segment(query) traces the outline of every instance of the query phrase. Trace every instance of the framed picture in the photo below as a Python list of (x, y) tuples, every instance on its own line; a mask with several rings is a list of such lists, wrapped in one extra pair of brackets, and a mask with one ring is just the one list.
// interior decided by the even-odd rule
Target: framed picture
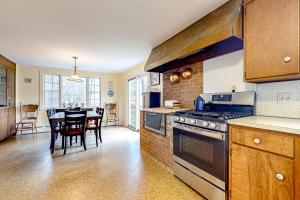
[(151, 86), (160, 85), (160, 73), (152, 72), (150, 72), (150, 82)]

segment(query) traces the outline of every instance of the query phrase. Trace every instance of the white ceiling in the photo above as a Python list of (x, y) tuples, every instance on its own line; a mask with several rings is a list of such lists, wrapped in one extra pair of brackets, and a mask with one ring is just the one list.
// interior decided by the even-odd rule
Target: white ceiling
[(0, 0), (0, 54), (5, 56), (20, 64), (71, 69), (73, 64), (72, 56), (79, 56), (78, 62), (79, 70), (106, 72), (121, 72), (147, 59), (152, 48), (169, 38), (227, 1), (228, 0), (25, 0)]

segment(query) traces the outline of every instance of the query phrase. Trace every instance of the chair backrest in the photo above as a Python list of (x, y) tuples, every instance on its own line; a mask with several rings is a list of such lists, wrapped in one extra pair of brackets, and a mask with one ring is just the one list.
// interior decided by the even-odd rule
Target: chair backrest
[(91, 108), (81, 108), (81, 110), (88, 111), (93, 111), (95, 109)]
[(109, 103), (105, 105), (106, 113), (107, 116), (116, 116), (117, 112), (116, 114), (117, 109), (116, 111), (117, 104), (115, 103)]
[(99, 126), (101, 127), (102, 122), (104, 114), (104, 108), (97, 107), (96, 109), (96, 113), (97, 113), (101, 116), (99, 117), (100, 121)]
[(87, 111), (65, 111), (65, 122), (64, 127), (65, 125), (65, 130), (68, 131), (68, 129), (71, 129), (75, 127), (78, 128), (82, 129), (82, 133), (86, 132), (85, 131), (87, 118)]
[(48, 118), (56, 113), (56, 112), (55, 108), (51, 108), (47, 110), (47, 114)]
[(76, 107), (72, 108), (68, 108), (68, 111), (80, 111), (81, 109), (81, 107)]
[(38, 108), (39, 106), (37, 104), (33, 104), (23, 105), (20, 103), (20, 114), (22, 119), (30, 118), (35, 119), (33, 118), (37, 118)]

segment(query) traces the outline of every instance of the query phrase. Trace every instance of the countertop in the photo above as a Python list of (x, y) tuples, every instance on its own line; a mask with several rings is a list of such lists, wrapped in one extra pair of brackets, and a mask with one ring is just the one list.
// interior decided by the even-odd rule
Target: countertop
[(172, 114), (178, 111), (190, 110), (191, 109), (181, 108), (176, 108), (172, 109), (161, 107), (157, 107), (159, 108), (145, 108), (141, 109), (141, 111), (150, 112), (158, 113), (167, 114)]
[(249, 127), (257, 128), (282, 132), (300, 135), (300, 119), (280, 118), (275, 117), (255, 116), (251, 116), (249, 117), (241, 118), (229, 120), (228, 123), (233, 125), (237, 125)]

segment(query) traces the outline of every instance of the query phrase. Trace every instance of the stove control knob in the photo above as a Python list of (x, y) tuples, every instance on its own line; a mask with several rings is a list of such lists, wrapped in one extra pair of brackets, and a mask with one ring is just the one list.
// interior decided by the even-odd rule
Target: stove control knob
[(180, 122), (185, 122), (185, 118), (181, 117), (180, 118)]
[(190, 122), (192, 124), (196, 124), (196, 120), (191, 119)]
[(213, 129), (217, 128), (217, 124), (215, 123), (211, 123), (209, 127), (212, 129)]
[(174, 121), (179, 121), (179, 117), (177, 116), (175, 116), (174, 119)]
[(204, 127), (208, 127), (209, 125), (209, 123), (207, 122), (202, 122), (202, 126)]

